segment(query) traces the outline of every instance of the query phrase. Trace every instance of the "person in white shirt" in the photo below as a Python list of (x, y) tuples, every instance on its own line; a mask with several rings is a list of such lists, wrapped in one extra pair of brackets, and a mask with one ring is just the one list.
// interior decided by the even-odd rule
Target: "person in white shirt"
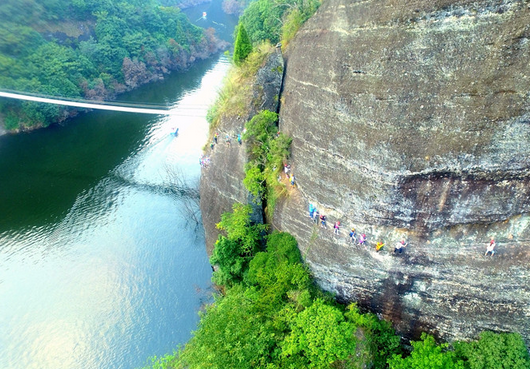
[(486, 256), (489, 254), (491, 254), (492, 257), (496, 251), (494, 250), (496, 245), (494, 238), (492, 237), (490, 242), (485, 253), (485, 257)]

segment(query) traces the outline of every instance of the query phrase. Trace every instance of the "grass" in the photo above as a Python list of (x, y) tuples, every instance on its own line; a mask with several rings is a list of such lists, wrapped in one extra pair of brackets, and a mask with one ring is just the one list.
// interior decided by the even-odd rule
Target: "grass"
[[(282, 197), (287, 195), (288, 193), (286, 186), (282, 182), (278, 182), (277, 179), (278, 175), (281, 175), (281, 171), (279, 171), (278, 174), (272, 174), (267, 180), (267, 201), (266, 214), (267, 218), (272, 220), (273, 218), (275, 207), (278, 199)], [(269, 183), (273, 183), (272, 185)]]
[(246, 115), (250, 108), (252, 89), (253, 82), (259, 69), (263, 64), (267, 56), (274, 52), (274, 49), (270, 43), (264, 42), (254, 47), (254, 49), (244, 62), (239, 66), (233, 65), (225, 78), (224, 84), (220, 91), (216, 101), (210, 108), (207, 115), (208, 122), (210, 123), (210, 136), (210, 141), (215, 131), (219, 127), (220, 121), (224, 118), (242, 116)]

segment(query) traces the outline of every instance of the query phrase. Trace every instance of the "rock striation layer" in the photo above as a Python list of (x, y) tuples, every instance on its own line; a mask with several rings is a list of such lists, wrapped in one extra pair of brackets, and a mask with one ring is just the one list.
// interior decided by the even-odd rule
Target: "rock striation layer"
[[(274, 227), (292, 233), (320, 285), (345, 301), (357, 301), (391, 321), (406, 337), (415, 337), (425, 329), (448, 340), (472, 338), (483, 329), (520, 332), (530, 345), (530, 196), (530, 7), (526, 1), (492, 1), (327, 0), (290, 43), (280, 110), (280, 130), (293, 137), (291, 165), (298, 182), (290, 197), (278, 204), (273, 221)], [(330, 225), (339, 220), (343, 226), (340, 236), (311, 222), (307, 210), (309, 202), (328, 217)], [(351, 227), (368, 236), (367, 246), (349, 244), (347, 234)], [(492, 236), (498, 244), (494, 258), (483, 255)], [(409, 244), (404, 254), (393, 254), (394, 244), (404, 238)], [(387, 245), (377, 253), (374, 246), (377, 240)]]

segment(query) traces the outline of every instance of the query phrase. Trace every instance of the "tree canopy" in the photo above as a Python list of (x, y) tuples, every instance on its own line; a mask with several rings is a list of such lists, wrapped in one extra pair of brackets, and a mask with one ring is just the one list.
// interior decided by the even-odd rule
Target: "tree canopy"
[(284, 28), (288, 28), (290, 33), (293, 34), (292, 25), (296, 24), (296, 29), (312, 15), (318, 8), (321, 2), (320, 0), (278, 0), (274, 1), (266, 0), (255, 0), (248, 5), (240, 19), (240, 23), (244, 25), (252, 43), (257, 43), (265, 40), (269, 40), (273, 43), (280, 42)]
[[(5, 0), (0, 2), (0, 88), (4, 89), (63, 97), (93, 99), (109, 99), (122, 92), (159, 77), (170, 70), (187, 67), (191, 56), (201, 53), (214, 41), (212, 35), (191, 24), (179, 8), (162, 6), (155, 0), (72, 0), (67, 2), (56, 0), (25, 0), (22, 7), (19, 0)], [(16, 128), (20, 126), (45, 125), (65, 119), (68, 115), (64, 107), (50, 107), (43, 104), (12, 101), (1, 101), (0, 110), (6, 117), (8, 128)]]

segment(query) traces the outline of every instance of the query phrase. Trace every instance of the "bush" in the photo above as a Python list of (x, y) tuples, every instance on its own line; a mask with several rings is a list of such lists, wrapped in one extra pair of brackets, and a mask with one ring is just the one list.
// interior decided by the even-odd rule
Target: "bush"
[(464, 360), (465, 367), (471, 369), (525, 369), (530, 368), (530, 356), (521, 335), (514, 333), (504, 333), (498, 334), (491, 332), (482, 332), (479, 337), (479, 341), (465, 342), (459, 342), (455, 344), (455, 349), (458, 356)]
[(421, 341), (411, 342), (413, 350), (410, 356), (404, 358), (400, 355), (395, 355), (388, 362), (390, 369), (464, 369), (463, 361), (458, 359), (454, 351), (447, 350), (448, 344), (437, 345), (433, 337), (422, 332)]
[(243, 179), (243, 183), (248, 191), (254, 196), (257, 202), (261, 198), (264, 193), (265, 187), (265, 179), (263, 171), (254, 163), (250, 162), (252, 163), (248, 163), (245, 172), (245, 178)]
[(212, 137), (222, 117), (230, 117), (243, 116), (248, 113), (251, 99), (251, 86), (253, 85), (257, 72), (262, 65), (264, 61), (274, 50), (270, 43), (264, 42), (254, 46), (253, 50), (238, 67), (232, 67), (225, 78), (223, 85), (214, 104), (210, 108), (207, 115), (208, 122), (210, 123), (210, 135)]
[(251, 224), (250, 217), (252, 210), (249, 204), (245, 206), (236, 203), (234, 204), (232, 213), (226, 213), (222, 215), (221, 222), (217, 224), (217, 228), (226, 232), (227, 236), (220, 236), (215, 245), (212, 255), (210, 259), (210, 263), (218, 268), (213, 275), (213, 279), (217, 284), (229, 286), (241, 282), (248, 268), (248, 264), (258, 248), (262, 232), (266, 230), (266, 225), (260, 224)]
[(389, 322), (380, 319), (373, 313), (361, 314), (356, 304), (352, 304), (348, 306), (345, 316), (363, 331), (365, 338), (369, 359), (373, 364), (374, 368), (385, 368), (388, 360), (394, 355), (401, 354), (402, 350), (399, 336), (396, 335), (394, 330)]
[[(354, 324), (345, 320), (343, 313), (335, 307), (327, 304), (322, 299), (316, 299), (310, 307), (298, 314), (291, 325), (291, 333), (286, 338), (282, 345), (282, 356), (287, 357), (299, 354), (305, 360), (304, 367), (317, 368), (328, 368), (333, 363), (341, 360), (345, 360), (354, 353), (356, 345), (356, 341), (353, 334), (356, 328)], [(302, 360), (296, 360), (300, 364)]]
[(276, 123), (279, 116), (275, 113), (267, 110), (263, 110), (252, 118), (245, 126), (247, 132), (243, 135), (243, 139), (248, 142), (247, 148), (250, 155), (250, 160), (254, 161), (256, 164), (264, 167), (267, 162), (267, 155), (270, 149), (270, 143), (273, 139), (274, 135), (277, 130), (277, 126)]

